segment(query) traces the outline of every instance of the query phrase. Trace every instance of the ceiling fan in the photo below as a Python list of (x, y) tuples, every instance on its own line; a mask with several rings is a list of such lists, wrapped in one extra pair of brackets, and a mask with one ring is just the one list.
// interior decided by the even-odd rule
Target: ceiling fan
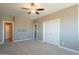
[(39, 11), (44, 11), (44, 8), (39, 8), (35, 7), (38, 6), (34, 4), (36, 3), (31, 3), (30, 6), (32, 7), (28, 8), (24, 8), (24, 7), (20, 9), (24, 9), (29, 11), (28, 14), (33, 13), (35, 13), (39, 15), (40, 14)]

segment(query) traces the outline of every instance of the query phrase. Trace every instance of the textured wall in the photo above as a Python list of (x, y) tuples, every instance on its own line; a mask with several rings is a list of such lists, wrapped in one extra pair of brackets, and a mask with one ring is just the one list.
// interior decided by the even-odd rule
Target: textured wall
[(17, 40), (28, 39), (32, 38), (32, 32), (33, 34), (32, 30), (33, 32), (32, 27), (33, 23), (32, 20), (21, 19), (17, 19), (15, 22), (15, 39)]
[[(56, 18), (60, 18), (60, 45), (64, 46), (65, 47), (77, 50), (78, 48), (78, 5), (74, 5), (74, 6), (69, 7), (54, 13), (47, 15), (36, 20), (34, 21), (38, 23), (39, 30), (38, 28), (39, 33), (38, 36), (39, 34), (38, 38), (39, 40), (43, 40), (43, 22), (49, 20), (55, 19)], [(65, 44), (62, 44), (63, 43)]]

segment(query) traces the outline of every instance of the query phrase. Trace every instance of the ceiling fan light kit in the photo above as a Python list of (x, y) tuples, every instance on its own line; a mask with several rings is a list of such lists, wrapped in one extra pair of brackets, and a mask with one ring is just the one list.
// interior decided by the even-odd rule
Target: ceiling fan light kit
[(30, 4), (31, 7), (29, 8), (23, 8), (25, 7), (21, 8), (29, 11), (28, 14), (32, 13), (36, 13), (37, 15), (41, 14), (37, 11), (43, 11), (45, 9), (43, 8), (38, 8), (36, 7), (38, 6), (33, 3)]

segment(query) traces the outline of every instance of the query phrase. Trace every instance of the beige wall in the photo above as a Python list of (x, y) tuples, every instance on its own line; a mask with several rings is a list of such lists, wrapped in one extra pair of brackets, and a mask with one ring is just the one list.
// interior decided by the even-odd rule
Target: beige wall
[(32, 26), (33, 28), (32, 24), (33, 26), (33, 21), (29, 19), (17, 19), (15, 22), (15, 40), (30, 39), (33, 38), (33, 33), (32, 35), (33, 31), (32, 33), (33, 29)]
[[(49, 14), (50, 15), (45, 16), (35, 20), (36, 23), (38, 23), (38, 29), (39, 27), (38, 31), (39, 33), (38, 36), (39, 34), (38, 38), (39, 40), (43, 40), (43, 22), (48, 20), (52, 20), (58, 18), (60, 18), (60, 45), (62, 46), (76, 50), (78, 50), (78, 35), (77, 37), (78, 31), (78, 5), (73, 5), (75, 6), (72, 6), (68, 8), (66, 8), (57, 12)], [(64, 44), (65, 45), (62, 44), (63, 42)]]

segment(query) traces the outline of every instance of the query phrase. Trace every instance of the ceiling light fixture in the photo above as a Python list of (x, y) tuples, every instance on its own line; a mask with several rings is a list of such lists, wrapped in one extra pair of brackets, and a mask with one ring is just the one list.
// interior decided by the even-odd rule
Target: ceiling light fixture
[(30, 8), (24, 8), (24, 7), (20, 9), (24, 9), (29, 11), (28, 14), (33, 13), (35, 13), (39, 15), (39, 12), (37, 11), (43, 11), (45, 9), (43, 8), (38, 8), (36, 4), (32, 3), (30, 4)]

